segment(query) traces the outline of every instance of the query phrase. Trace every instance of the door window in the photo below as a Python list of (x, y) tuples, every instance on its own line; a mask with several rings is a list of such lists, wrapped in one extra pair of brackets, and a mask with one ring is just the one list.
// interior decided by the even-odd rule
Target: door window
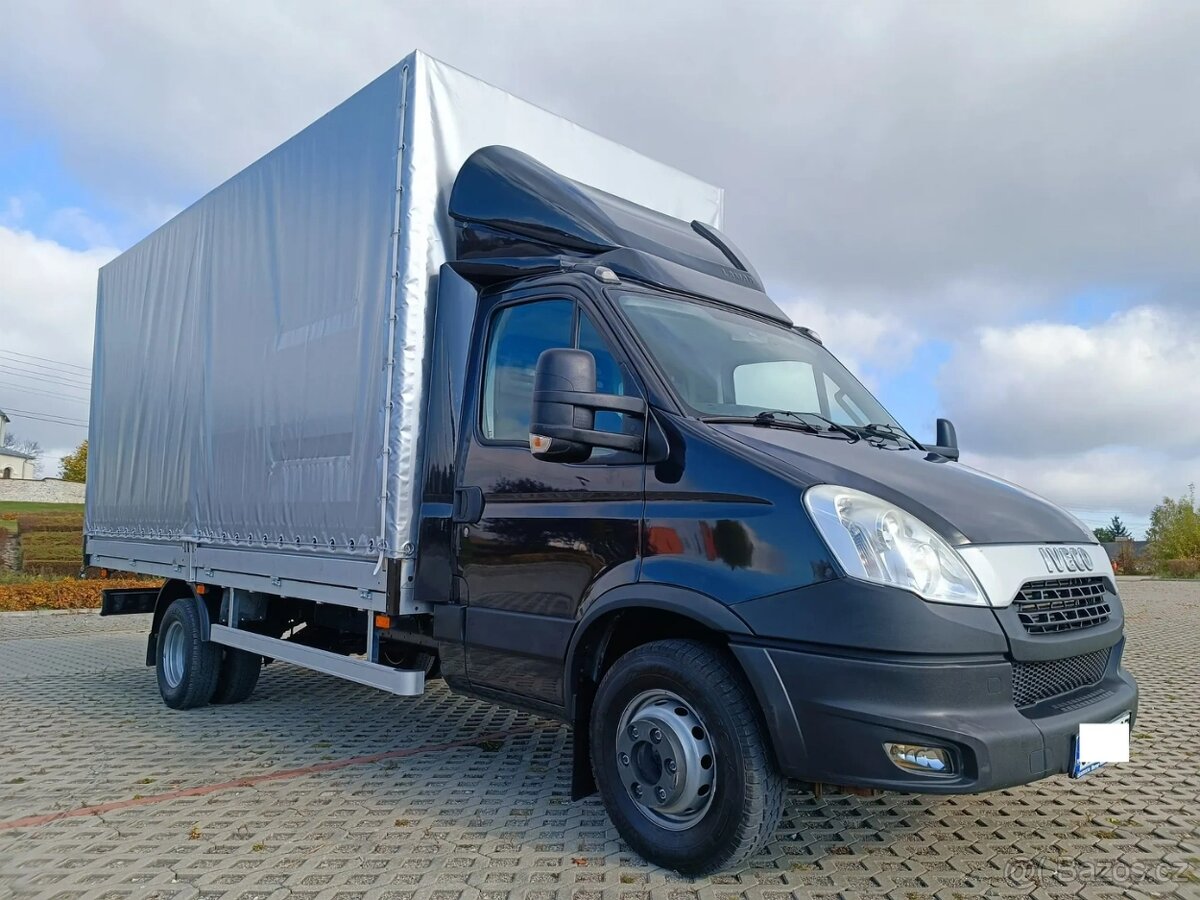
[[(559, 347), (574, 347), (589, 351), (596, 361), (597, 392), (620, 395), (640, 393), (587, 312), (581, 309), (574, 339), (573, 334), (575, 303), (569, 300), (556, 299), (531, 302), (502, 308), (495, 317), (485, 361), (481, 425), (483, 437), (488, 440), (526, 443), (528, 439), (536, 363), (543, 350)], [(639, 425), (618, 412), (596, 411), (594, 429), (613, 433), (621, 433)], [(598, 447), (592, 453), (593, 460), (614, 455), (618, 452)]]
[(503, 308), (495, 318), (486, 359), (481, 427), (484, 438), (499, 441), (528, 442), (534, 378), (538, 358), (545, 349), (573, 346), (572, 333), (574, 321), (574, 302), (564, 298), (520, 304)]

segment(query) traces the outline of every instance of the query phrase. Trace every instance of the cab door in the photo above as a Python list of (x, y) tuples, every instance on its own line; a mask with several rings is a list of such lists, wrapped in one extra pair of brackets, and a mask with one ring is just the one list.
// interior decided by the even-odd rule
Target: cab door
[[(563, 704), (563, 671), (566, 649), (582, 602), (608, 587), (637, 580), (645, 471), (641, 454), (597, 449), (586, 463), (568, 464), (536, 460), (529, 452), (528, 438), (535, 367), (542, 350), (570, 346), (590, 351), (596, 357), (598, 391), (643, 396), (630, 369), (590, 299), (571, 288), (501, 296), (481, 310), (473, 343), (474, 403), (467, 406), (456, 486), (456, 572), (464, 589), (467, 674), (472, 686), (485, 692), (513, 695), (554, 706)], [(625, 426), (621, 414), (598, 413), (596, 428), (621, 432)]]

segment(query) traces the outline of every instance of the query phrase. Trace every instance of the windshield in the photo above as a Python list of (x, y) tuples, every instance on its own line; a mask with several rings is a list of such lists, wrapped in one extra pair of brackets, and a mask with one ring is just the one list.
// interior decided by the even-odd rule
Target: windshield
[(849, 371), (822, 346), (783, 325), (774, 324), (738, 312), (683, 299), (622, 291), (615, 296), (652, 356), (681, 399), (698, 416), (754, 416), (769, 410), (818, 414), (835, 423), (851, 426), (899, 425)]

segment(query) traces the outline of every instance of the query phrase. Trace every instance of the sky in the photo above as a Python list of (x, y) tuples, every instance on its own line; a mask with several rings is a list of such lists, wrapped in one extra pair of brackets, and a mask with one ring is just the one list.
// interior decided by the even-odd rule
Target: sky
[(977, 4), (874, 2), (541, 2), (235, 0), (42, 2), (5, 4), (0, 39), (0, 406), (14, 419), (9, 429), (44, 446), (46, 475), (83, 436), (97, 267), (418, 48), (635, 149), (727, 189), (725, 230), (755, 263), (773, 297), (800, 323), (814, 327), (912, 433), (931, 441), (937, 416), (954, 420), (966, 463), (1018, 482), (1098, 525), (1119, 513), (1139, 538), (1154, 504), (1200, 478), (1200, 115), (1199, 3), (1095, 0)]

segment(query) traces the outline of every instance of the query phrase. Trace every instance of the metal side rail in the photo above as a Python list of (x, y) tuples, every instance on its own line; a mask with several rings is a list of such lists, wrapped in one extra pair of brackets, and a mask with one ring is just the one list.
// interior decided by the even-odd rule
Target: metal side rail
[(210, 637), (213, 642), (295, 664), (302, 667), (403, 696), (419, 696), (424, 690), (424, 670), (400, 669), (301, 645), (218, 624), (212, 624)]

